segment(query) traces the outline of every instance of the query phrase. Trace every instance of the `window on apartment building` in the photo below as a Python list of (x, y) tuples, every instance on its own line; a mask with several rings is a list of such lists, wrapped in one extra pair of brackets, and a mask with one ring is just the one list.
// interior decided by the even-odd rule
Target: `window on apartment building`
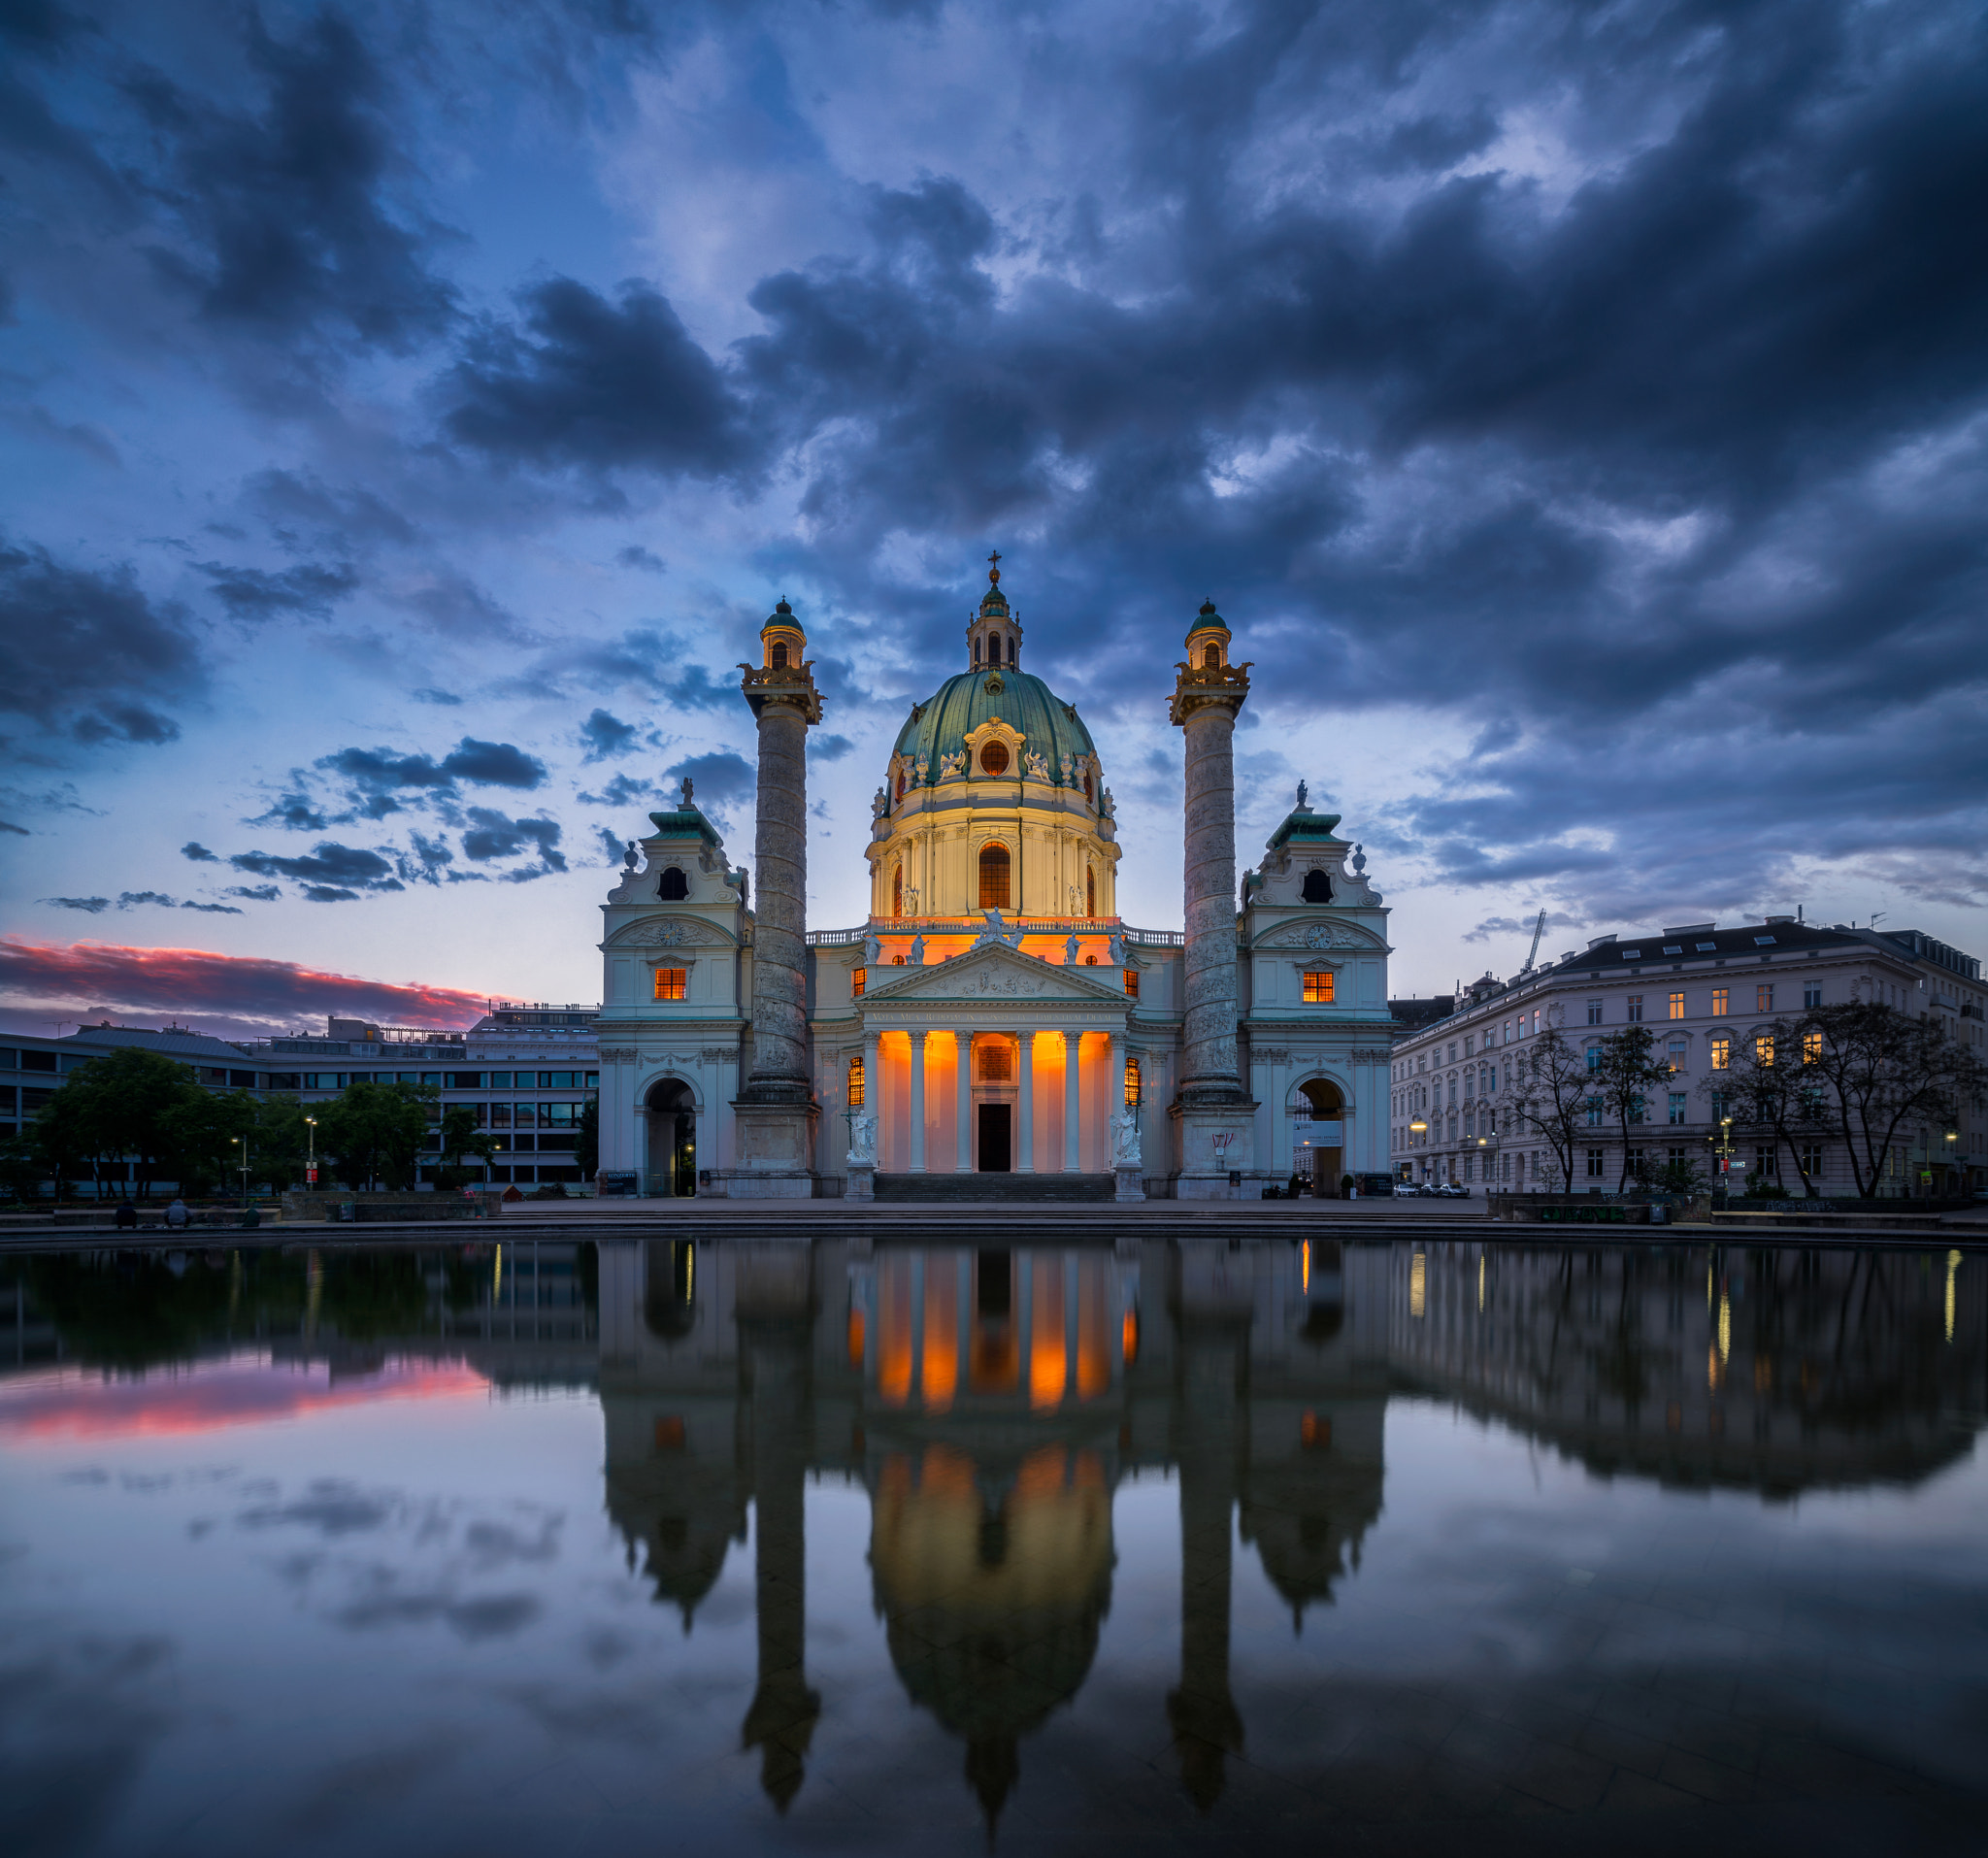
[(1463, 1042), (1464, 1055), (1467, 1059), (1473, 1055), (1474, 1044), (1472, 1035), (1466, 1035)]
[(1603, 1024), (1603, 1001), (1599, 999), (1589, 999), (1586, 1004), (1587, 1023), (1591, 1025)]
[(1821, 982), (1809, 982), (1805, 984), (1803, 1005), (1805, 1010), (1813, 1010), (1823, 1005), (1823, 995)]
[(1809, 1031), (1802, 1037), (1802, 1060), (1805, 1065), (1819, 1062), (1823, 1054), (1823, 1043), (1822, 1034), (1818, 1031)]
[(1629, 995), (1626, 1002), (1627, 1019), (1629, 1023), (1640, 1023), (1643, 1018), (1643, 995)]
[(1644, 1178), (1646, 1170), (1645, 1153), (1643, 1149), (1632, 1146), (1627, 1153), (1627, 1172), (1631, 1178), (1640, 1179)]
[(1668, 1119), (1672, 1125), (1683, 1125), (1687, 1120), (1687, 1093), (1673, 1091), (1668, 1094)]
[(1755, 1034), (1754, 1046), (1756, 1062), (1763, 1067), (1771, 1067), (1774, 1061), (1774, 1040), (1771, 1033)]
[(1591, 1127), (1598, 1127), (1602, 1125), (1605, 1106), (1599, 1095), (1587, 1098), (1584, 1105), (1587, 1124)]
[(1447, 1057), (1449, 1063), (1456, 1063), (1458, 1055), (1457, 1042), (1451, 1041), (1448, 1045)]
[(1757, 1012), (1770, 1012), (1773, 1011), (1774, 986), (1770, 983), (1763, 983), (1757, 986)]
[(1716, 1017), (1726, 1015), (1729, 1012), (1730, 989), (1721, 986), (1711, 989), (1711, 1014)]
[(1673, 1167), (1679, 1167), (1685, 1165), (1689, 1159), (1689, 1150), (1679, 1146), (1671, 1146), (1665, 1150), (1667, 1164)]
[(1598, 1043), (1590, 1043), (1586, 1048), (1586, 1067), (1589, 1072), (1600, 1072), (1603, 1060), (1603, 1046)]
[(1673, 1037), (1669, 1041), (1667, 1054), (1669, 1070), (1673, 1076), (1681, 1075), (1686, 1065), (1687, 1043), (1682, 1037)]
[(865, 1061), (859, 1057), (850, 1060), (847, 1066), (847, 1105), (853, 1109), (864, 1108), (866, 1101), (866, 1083)]
[(1777, 1176), (1776, 1151), (1773, 1145), (1759, 1145), (1754, 1148), (1754, 1166), (1752, 1172), (1761, 1177), (1771, 1178)]
[(1680, 1020), (1686, 1017), (1686, 996), (1683, 991), (1678, 990), (1669, 993), (1669, 1017), (1673, 1020)]
[(1801, 1171), (1806, 1178), (1814, 1179), (1821, 1178), (1824, 1170), (1824, 1154), (1821, 1145), (1808, 1145), (1800, 1148), (1798, 1157)]
[(1588, 1178), (1599, 1178), (1604, 1177), (1606, 1150), (1592, 1147), (1585, 1150), (1585, 1174)]
[(687, 970), (680, 968), (659, 968), (654, 973), (654, 999), (658, 1001), (681, 1001), (685, 999), (687, 987)]
[(1715, 1034), (1708, 1041), (1709, 1061), (1711, 1070), (1719, 1071), (1731, 1068), (1731, 1037), (1724, 1034)]
[(1644, 1098), (1638, 1096), (1631, 1100), (1627, 1121), (1633, 1124), (1640, 1124), (1645, 1120), (1646, 1107)]
[(1335, 996), (1335, 975), (1330, 971), (1305, 971), (1303, 977), (1303, 999), (1307, 1004), (1333, 1003)]

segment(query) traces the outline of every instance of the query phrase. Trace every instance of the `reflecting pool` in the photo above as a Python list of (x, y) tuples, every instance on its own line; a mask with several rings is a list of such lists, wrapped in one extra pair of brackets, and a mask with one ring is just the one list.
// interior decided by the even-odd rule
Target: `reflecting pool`
[(637, 1242), (17, 1254), (0, 1260), (0, 1840), (8, 1853), (539, 1853), (1173, 1849), (1973, 1851), (1988, 1824), (1988, 1491), (1976, 1446), (1988, 1385), (1988, 1256), (1943, 1250), (1286, 1242), (1087, 1244), (1009, 1249)]

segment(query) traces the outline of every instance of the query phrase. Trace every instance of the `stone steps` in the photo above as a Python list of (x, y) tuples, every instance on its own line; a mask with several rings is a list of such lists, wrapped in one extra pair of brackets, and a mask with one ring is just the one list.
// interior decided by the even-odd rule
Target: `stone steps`
[(892, 1175), (879, 1173), (875, 1179), (875, 1202), (899, 1202), (928, 1204), (978, 1203), (1018, 1204), (1056, 1202), (1112, 1202), (1116, 1186), (1112, 1175), (1038, 1175), (984, 1173), (958, 1175)]

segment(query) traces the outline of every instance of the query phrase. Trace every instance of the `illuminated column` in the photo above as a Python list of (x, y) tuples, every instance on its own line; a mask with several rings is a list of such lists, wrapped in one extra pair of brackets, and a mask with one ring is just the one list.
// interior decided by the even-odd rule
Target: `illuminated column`
[(1179, 1090), (1176, 1111), (1180, 1132), (1180, 1198), (1229, 1197), (1228, 1172), (1253, 1169), (1254, 1106), (1238, 1071), (1237, 1038), (1239, 998), (1233, 737), (1237, 718), (1249, 691), (1248, 666), (1229, 662), (1230, 631), (1210, 602), (1204, 604), (1186, 638), (1187, 662), (1180, 664), (1169, 715), (1185, 736), (1183, 1022)]
[(1063, 1033), (1065, 1055), (1065, 1132), (1063, 1172), (1074, 1174), (1080, 1171), (1081, 1163), (1079, 1141), (1081, 1105), (1079, 1081), (1079, 1066), (1082, 1035), (1078, 1032)]
[(758, 782), (756, 803), (751, 1068), (734, 1107), (740, 1145), (739, 1165), (747, 1194), (809, 1198), (813, 1190), (813, 1129), (817, 1112), (807, 1063), (805, 958), (806, 847), (806, 734), (822, 717), (821, 704), (805, 655), (806, 636), (784, 598), (762, 629), (763, 665), (743, 665), (742, 690), (758, 724)]
[(1019, 1059), (1018, 1076), (1018, 1151), (1015, 1172), (1028, 1174), (1035, 1172), (1034, 1153), (1034, 1032), (1024, 1031), (1018, 1035)]
[(923, 1030), (914, 1030), (911, 1035), (911, 1045), (910, 1084), (911, 1115), (909, 1173), (926, 1172), (926, 1129), (925, 1125), (927, 1036)]
[(955, 1173), (966, 1174), (973, 1171), (972, 1092), (971, 1069), (972, 1057), (972, 1035), (969, 1030), (953, 1033), (957, 1061), (956, 1093), (957, 1113)]

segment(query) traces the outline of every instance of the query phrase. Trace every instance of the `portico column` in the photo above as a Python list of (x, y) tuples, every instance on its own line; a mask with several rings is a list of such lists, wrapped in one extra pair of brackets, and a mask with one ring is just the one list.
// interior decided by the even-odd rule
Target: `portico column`
[(925, 1094), (927, 1045), (927, 1034), (922, 1030), (914, 1030), (911, 1036), (912, 1044), (911, 1071), (911, 1133), (909, 1172), (921, 1173), (926, 1171)]
[(885, 1133), (881, 1115), (883, 1104), (880, 1051), (880, 1032), (865, 1029), (863, 1050), (865, 1102), (862, 1112), (877, 1119), (876, 1151), (878, 1169), (882, 1166)]
[(1015, 1172), (1034, 1174), (1034, 1034), (1028, 1030), (1018, 1034), (1019, 1056), (1018, 1080), (1018, 1112), (1020, 1127), (1018, 1134), (1018, 1163)]
[(1074, 1174), (1080, 1171), (1080, 1112), (1079, 1065), (1082, 1034), (1067, 1030), (1063, 1035), (1065, 1053), (1065, 1147), (1063, 1172)]
[(957, 1065), (956, 1089), (957, 1115), (956, 1138), (956, 1173), (965, 1174), (973, 1171), (972, 1094), (971, 1065), (972, 1061), (972, 1035), (970, 1031), (956, 1031), (954, 1035)]

